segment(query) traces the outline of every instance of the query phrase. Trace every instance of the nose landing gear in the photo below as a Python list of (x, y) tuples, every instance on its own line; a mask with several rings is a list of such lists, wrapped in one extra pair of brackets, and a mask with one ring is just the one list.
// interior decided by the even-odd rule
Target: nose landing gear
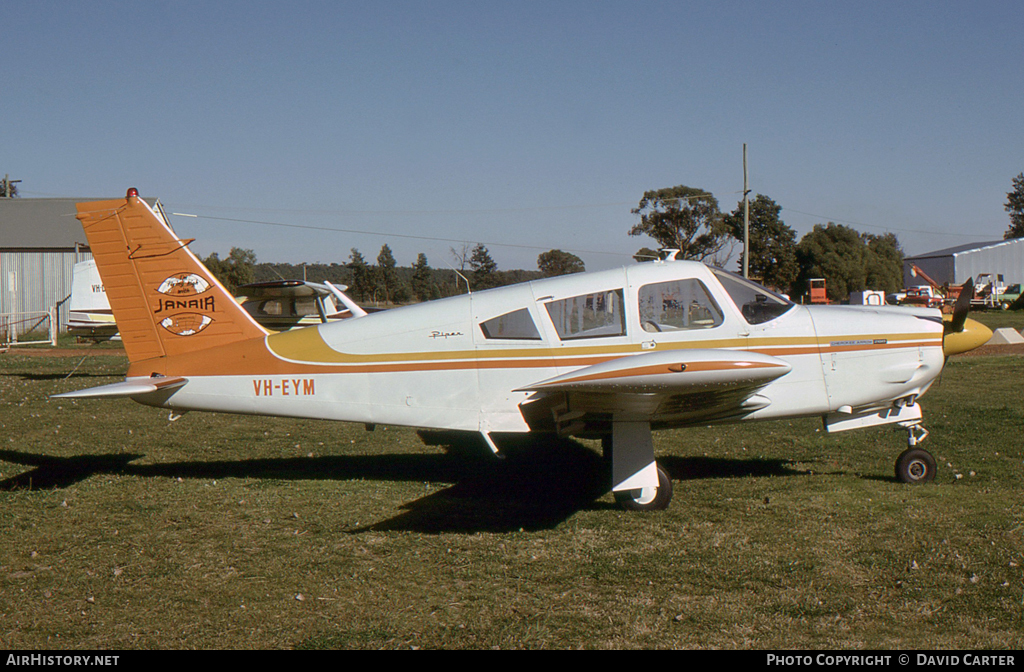
[(912, 424), (905, 427), (908, 433), (908, 448), (898, 458), (895, 463), (895, 478), (901, 482), (909, 484), (922, 484), (930, 482), (935, 478), (937, 467), (935, 459), (928, 451), (918, 447), (919, 443), (928, 436), (928, 431), (919, 424)]

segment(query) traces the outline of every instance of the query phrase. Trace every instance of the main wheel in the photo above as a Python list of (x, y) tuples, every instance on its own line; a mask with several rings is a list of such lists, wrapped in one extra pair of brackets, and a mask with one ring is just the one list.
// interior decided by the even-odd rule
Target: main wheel
[(937, 469), (935, 459), (928, 451), (918, 448), (909, 448), (900, 455), (895, 464), (895, 476), (900, 482), (911, 484), (921, 484), (931, 482), (935, 477)]
[(657, 465), (658, 483), (657, 487), (620, 491), (614, 493), (617, 504), (628, 511), (648, 511), (663, 510), (667, 508), (672, 498), (672, 482), (668, 475), (661, 467)]

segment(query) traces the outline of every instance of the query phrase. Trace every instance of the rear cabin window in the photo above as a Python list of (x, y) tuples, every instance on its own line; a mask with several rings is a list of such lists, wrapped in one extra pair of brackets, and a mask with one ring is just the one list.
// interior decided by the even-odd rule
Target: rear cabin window
[(623, 303), (623, 289), (588, 294), (551, 302), (545, 305), (560, 339), (565, 340), (622, 336), (626, 333)]
[(701, 281), (691, 278), (641, 286), (639, 293), (639, 312), (641, 327), (648, 332), (658, 332), (715, 328), (723, 322), (723, 313)]
[(533, 340), (542, 340), (538, 330), (528, 310), (524, 308), (491, 319), (481, 323), (480, 327), (486, 339)]
[(298, 316), (318, 315), (317, 301), (315, 297), (310, 297), (308, 298), (296, 298), (294, 305), (294, 314)]
[(283, 303), (281, 299), (271, 299), (263, 302), (258, 306), (257, 311), (264, 314), (278, 316), (286, 314)]

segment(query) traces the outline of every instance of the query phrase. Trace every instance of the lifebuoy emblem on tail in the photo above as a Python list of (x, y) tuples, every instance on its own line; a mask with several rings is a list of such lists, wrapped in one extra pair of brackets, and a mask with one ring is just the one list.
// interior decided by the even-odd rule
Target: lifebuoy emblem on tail
[(197, 334), (214, 321), (208, 316), (195, 313), (184, 313), (168, 317), (162, 320), (160, 324), (163, 328), (172, 333), (181, 336), (189, 336)]
[(160, 286), (157, 291), (163, 294), (178, 296), (198, 295), (207, 291), (210, 287), (209, 281), (195, 273), (186, 273), (176, 274), (166, 279)]

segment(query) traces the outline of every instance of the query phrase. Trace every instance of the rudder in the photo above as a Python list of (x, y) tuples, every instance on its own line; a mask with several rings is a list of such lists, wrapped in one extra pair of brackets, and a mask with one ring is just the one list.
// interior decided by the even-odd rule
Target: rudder
[(182, 241), (170, 228), (166, 221), (138, 196), (137, 190), (130, 189), (125, 199), (77, 203), (76, 207), (100, 275), (129, 359), (132, 363), (204, 349), (264, 336), (268, 333), (239, 306), (231, 295), (187, 247), (189, 241)]

